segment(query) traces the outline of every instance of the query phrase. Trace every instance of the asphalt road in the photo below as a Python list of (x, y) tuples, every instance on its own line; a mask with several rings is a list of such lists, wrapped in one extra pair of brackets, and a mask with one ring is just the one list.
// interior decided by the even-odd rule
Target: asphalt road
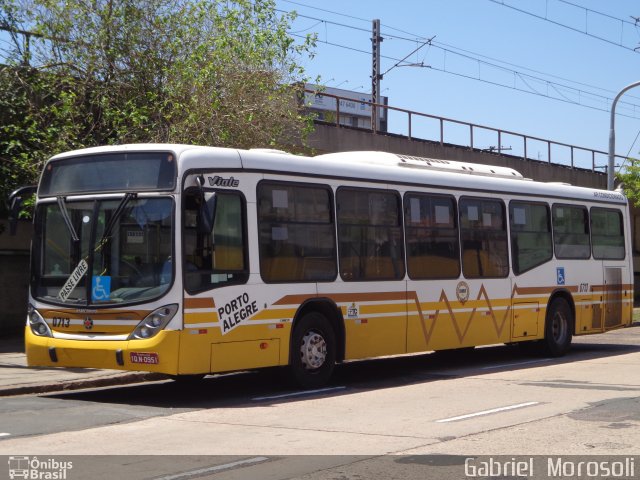
[(507, 456), (505, 461), (542, 462), (552, 455), (611, 456), (615, 459), (635, 459), (635, 477), (640, 473), (640, 326), (600, 335), (576, 338), (571, 353), (558, 360), (531, 355), (514, 346), (493, 346), (455, 354), (426, 354), (341, 364), (330, 386), (318, 392), (299, 392), (283, 381), (278, 370), (208, 377), (198, 385), (184, 385), (169, 381), (45, 395), (0, 398), (0, 455), (64, 459), (75, 463), (67, 478), (114, 478), (275, 478), (333, 479), (368, 478), (465, 478), (465, 459)]

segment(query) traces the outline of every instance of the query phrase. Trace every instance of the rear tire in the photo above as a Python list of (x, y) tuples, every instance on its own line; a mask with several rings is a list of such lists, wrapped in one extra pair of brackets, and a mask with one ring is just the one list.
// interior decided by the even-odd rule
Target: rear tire
[(336, 358), (336, 344), (335, 335), (332, 325), (325, 316), (318, 312), (311, 312), (306, 314), (295, 324), (290, 347), (290, 370), (293, 381), (302, 388), (309, 389), (320, 387), (327, 383), (334, 369)]
[(545, 336), (542, 342), (543, 352), (547, 355), (555, 357), (563, 356), (569, 350), (572, 340), (573, 316), (571, 308), (566, 300), (561, 297), (556, 297), (550, 304), (547, 309), (545, 324)]

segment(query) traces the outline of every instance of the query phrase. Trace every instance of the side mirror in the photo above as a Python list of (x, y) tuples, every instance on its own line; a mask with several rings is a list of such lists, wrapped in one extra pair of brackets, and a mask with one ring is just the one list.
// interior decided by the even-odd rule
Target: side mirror
[(203, 187), (204, 183), (204, 177), (196, 177), (200, 192), (200, 201), (198, 214), (197, 227), (199, 233), (208, 234), (212, 232), (213, 228), (215, 214), (216, 200), (215, 192), (206, 192)]
[(17, 229), (17, 224), (19, 219), (19, 215), (24, 205), (25, 200), (26, 200), (36, 193), (37, 186), (34, 185), (30, 186), (24, 186), (15, 190), (10, 194), (8, 199), (9, 215), (9, 232), (11, 236), (15, 236)]

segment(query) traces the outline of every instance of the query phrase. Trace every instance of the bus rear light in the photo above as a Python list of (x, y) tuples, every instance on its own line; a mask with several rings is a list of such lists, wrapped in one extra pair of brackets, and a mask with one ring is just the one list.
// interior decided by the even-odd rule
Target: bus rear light
[(152, 338), (168, 324), (175, 315), (178, 309), (178, 304), (172, 304), (159, 308), (152, 312), (139, 323), (129, 337), (129, 340), (138, 339), (145, 339)]
[(38, 311), (29, 303), (28, 310), (28, 314), (27, 321), (30, 328), (33, 334), (38, 336), (49, 337), (53, 336), (51, 331), (49, 327), (44, 319)]

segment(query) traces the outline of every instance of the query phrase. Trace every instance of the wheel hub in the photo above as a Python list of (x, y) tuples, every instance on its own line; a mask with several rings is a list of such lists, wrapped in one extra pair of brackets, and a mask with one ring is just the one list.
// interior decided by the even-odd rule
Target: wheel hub
[(311, 370), (320, 368), (325, 363), (327, 355), (327, 346), (324, 337), (319, 333), (314, 331), (310, 331), (303, 337), (301, 345), (301, 360), (306, 370)]
[(555, 340), (559, 342), (563, 341), (566, 335), (567, 325), (566, 319), (560, 313), (556, 313), (553, 319), (552, 328), (553, 336)]

